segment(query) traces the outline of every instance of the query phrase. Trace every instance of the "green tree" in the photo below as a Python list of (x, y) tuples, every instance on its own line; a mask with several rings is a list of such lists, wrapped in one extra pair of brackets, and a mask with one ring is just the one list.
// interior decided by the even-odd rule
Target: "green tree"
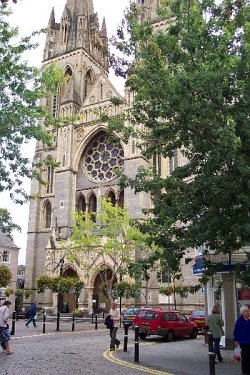
[(2, 264), (1, 266), (0, 264), (0, 288), (5, 288), (9, 285), (10, 285), (12, 278), (12, 274), (9, 268), (6, 266)]
[(97, 213), (74, 213), (74, 222), (72, 235), (69, 242), (66, 246), (68, 251), (71, 253), (70, 257), (78, 263), (81, 268), (85, 270), (87, 274), (93, 268), (99, 271), (102, 283), (104, 293), (110, 301), (116, 297), (130, 293), (136, 294), (135, 289), (132, 285), (129, 275), (128, 266), (135, 257), (136, 251), (141, 245), (145, 241), (144, 236), (136, 227), (131, 224), (127, 209), (117, 206), (113, 206), (111, 202), (100, 199), (101, 210)]
[(0, 208), (0, 232), (4, 233), (4, 234), (12, 240), (13, 240), (12, 232), (15, 230), (21, 231), (21, 227), (18, 225), (14, 223), (13, 224), (12, 218), (10, 214), (7, 209), (4, 209)]
[[(20, 203), (27, 195), (22, 187), (22, 179), (25, 177), (39, 177), (39, 172), (37, 168), (41, 166), (35, 163), (32, 165), (30, 160), (22, 155), (22, 145), (26, 144), (32, 139), (40, 141), (45, 145), (49, 146), (51, 143), (51, 134), (56, 122), (52, 122), (46, 107), (42, 105), (40, 99), (46, 97), (56, 90), (57, 85), (62, 82), (62, 75), (60, 70), (52, 65), (49, 67), (41, 70), (30, 66), (23, 58), (25, 52), (35, 49), (37, 45), (31, 41), (37, 32), (28, 37), (20, 38), (17, 28), (12, 28), (8, 22), (9, 12), (6, 5), (0, 5), (0, 92), (1, 90), (0, 102), (0, 191), (7, 190), (11, 192), (11, 197)], [(45, 117), (45, 121), (40, 120)]]
[(136, 58), (132, 63), (128, 60), (111, 58), (117, 74), (127, 77), (126, 86), (133, 94), (133, 101), (127, 115), (130, 125), (122, 132), (123, 118), (118, 118), (110, 124), (111, 130), (121, 130), (122, 136), (129, 134), (138, 139), (138, 146), (144, 156), (155, 162), (160, 156), (169, 159), (173, 158), (177, 150), (183, 161), (171, 174), (165, 177), (160, 164), (154, 163), (154, 168), (150, 169), (141, 168), (135, 179), (128, 179), (124, 176), (121, 182), (134, 188), (136, 192), (143, 191), (150, 192), (153, 200), (152, 219), (148, 229), (157, 244), (180, 259), (189, 247), (193, 248), (204, 244), (206, 250), (211, 249), (218, 253), (230, 254), (250, 242), (250, 226), (249, 222), (250, 202), (250, 182), (249, 73), (249, 9), (249, 2), (245, 0), (235, 1), (225, 0), (220, 2), (203, 0), (162, 1), (163, 5), (159, 11), (162, 27), (155, 29), (150, 21), (138, 21), (138, 9), (129, 12), (127, 18), (128, 41), (123, 28), (119, 28), (118, 39), (114, 41), (118, 49), (129, 56), (136, 54)]

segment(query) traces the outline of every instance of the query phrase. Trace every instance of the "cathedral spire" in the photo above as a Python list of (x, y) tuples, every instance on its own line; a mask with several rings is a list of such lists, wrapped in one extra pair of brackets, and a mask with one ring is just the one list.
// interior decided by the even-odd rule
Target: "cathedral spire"
[(55, 28), (55, 17), (54, 6), (51, 11), (50, 17), (48, 25), (50, 28)]

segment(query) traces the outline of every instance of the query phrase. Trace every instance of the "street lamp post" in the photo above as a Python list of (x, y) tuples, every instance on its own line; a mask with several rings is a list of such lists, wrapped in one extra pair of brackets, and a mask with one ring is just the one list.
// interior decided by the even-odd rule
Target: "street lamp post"
[[(58, 291), (57, 300), (57, 324), (56, 331), (59, 331), (60, 317), (61, 308), (62, 296), (61, 290)], [(64, 258), (61, 258), (58, 264), (58, 266), (60, 270), (60, 280), (63, 274), (64, 260)]]

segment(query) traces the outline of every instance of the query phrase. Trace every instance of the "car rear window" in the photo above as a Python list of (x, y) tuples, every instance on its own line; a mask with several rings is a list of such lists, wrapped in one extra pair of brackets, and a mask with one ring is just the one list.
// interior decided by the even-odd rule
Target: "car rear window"
[(176, 319), (176, 315), (173, 313), (163, 313), (162, 318), (163, 320), (168, 321), (175, 321)]
[(138, 315), (141, 319), (142, 318), (149, 320), (157, 320), (158, 315), (157, 314), (155, 311), (141, 310)]
[(192, 314), (194, 317), (203, 316), (205, 317), (205, 311), (199, 311), (197, 310), (192, 313)]
[(155, 311), (147, 311), (145, 318), (145, 319), (152, 320), (157, 320), (158, 315), (157, 314)]
[(130, 309), (126, 311), (125, 314), (126, 315), (135, 315), (137, 313), (138, 309)]

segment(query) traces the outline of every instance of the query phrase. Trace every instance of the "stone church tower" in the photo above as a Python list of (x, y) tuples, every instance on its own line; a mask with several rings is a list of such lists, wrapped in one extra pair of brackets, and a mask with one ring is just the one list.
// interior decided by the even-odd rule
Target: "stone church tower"
[[(35, 288), (37, 278), (46, 272), (54, 276), (59, 275), (58, 263), (64, 254), (59, 241), (68, 239), (72, 230), (72, 212), (78, 210), (94, 212), (99, 210), (98, 197), (110, 198), (114, 202), (128, 207), (130, 218), (143, 218), (141, 209), (150, 207), (150, 197), (145, 193), (135, 194), (129, 187), (121, 191), (113, 169), (118, 168), (127, 176), (134, 177), (140, 165), (146, 167), (153, 163), (161, 165), (163, 175), (169, 174), (177, 163), (178, 155), (170, 160), (157, 160), (149, 161), (141, 156), (133, 138), (126, 144), (121, 141), (116, 143), (109, 141), (106, 132), (106, 124), (100, 121), (100, 113), (104, 112), (114, 116), (125, 110), (125, 106), (112, 104), (110, 97), (122, 98), (108, 79), (109, 65), (107, 54), (108, 46), (108, 39), (105, 19), (99, 28), (98, 14), (94, 12), (93, 0), (67, 0), (60, 23), (56, 22), (53, 9), (49, 18), (43, 63), (46, 67), (52, 63), (63, 69), (66, 80), (60, 87), (55, 95), (47, 102), (50, 112), (55, 118), (76, 115), (81, 119), (61, 127), (56, 131), (52, 130), (53, 144), (50, 148), (44, 146), (41, 142), (37, 142), (34, 159), (36, 162), (55, 161), (59, 166), (55, 168), (49, 164), (41, 169), (40, 177), (48, 183), (44, 186), (36, 180), (32, 180), (31, 195), (36, 197), (30, 204), (26, 262), (25, 288)], [(100, 278), (96, 270), (92, 270), (78, 301), (80, 306), (92, 311), (92, 301), (96, 301), (97, 307), (108, 308), (99, 295)], [(137, 0), (136, 4), (144, 7), (143, 17), (153, 19), (157, 28), (161, 21), (155, 12), (160, 0)], [(172, 302), (158, 296), (158, 286), (153, 283), (149, 295), (149, 303), (154, 305)], [(81, 269), (65, 261), (62, 272), (66, 276), (78, 276), (84, 279)], [(45, 306), (57, 305), (51, 293), (47, 292), (35, 297)], [(76, 296), (63, 296), (63, 303), (67, 303), (72, 311), (76, 305)]]
[[(67, 0), (60, 23), (56, 23), (53, 9), (49, 21), (45, 47), (43, 64), (47, 66), (52, 63), (62, 68), (66, 79), (64, 84), (58, 90), (57, 94), (47, 103), (51, 114), (55, 117), (61, 116), (80, 115), (81, 120), (65, 125), (53, 133), (53, 145), (49, 149), (38, 141), (35, 152), (35, 161), (51, 160), (60, 163), (57, 168), (48, 165), (41, 170), (41, 177), (48, 183), (44, 185), (35, 180), (32, 181), (31, 195), (36, 197), (30, 204), (26, 265), (26, 287), (35, 287), (37, 278), (46, 271), (53, 271), (58, 272), (56, 265), (64, 254), (60, 246), (60, 240), (68, 239), (72, 229), (72, 212), (76, 210), (98, 211), (98, 197), (103, 197), (127, 206), (131, 217), (136, 218), (142, 217), (141, 208), (149, 206), (149, 200), (147, 195), (143, 193), (135, 195), (132, 190), (128, 188), (123, 190), (118, 186), (114, 171), (117, 167), (130, 177), (134, 176), (139, 166), (149, 164), (140, 155), (133, 139), (127, 144), (110, 142), (105, 132), (106, 124), (99, 121), (100, 113), (105, 112), (112, 116), (124, 110), (123, 106), (113, 105), (110, 100), (111, 97), (122, 98), (108, 79), (109, 67), (108, 58), (106, 52), (108, 48), (108, 41), (106, 25), (104, 19), (100, 28), (98, 16), (94, 11), (92, 0)], [(95, 285), (97, 276), (94, 271), (88, 284), (80, 297), (79, 303), (90, 309), (95, 293)], [(63, 274), (70, 276), (81, 276), (81, 270), (70, 264), (65, 264)], [(42, 304), (50, 305), (52, 297), (49, 293), (36, 296)], [(70, 305), (74, 306), (74, 301), (67, 301)]]

